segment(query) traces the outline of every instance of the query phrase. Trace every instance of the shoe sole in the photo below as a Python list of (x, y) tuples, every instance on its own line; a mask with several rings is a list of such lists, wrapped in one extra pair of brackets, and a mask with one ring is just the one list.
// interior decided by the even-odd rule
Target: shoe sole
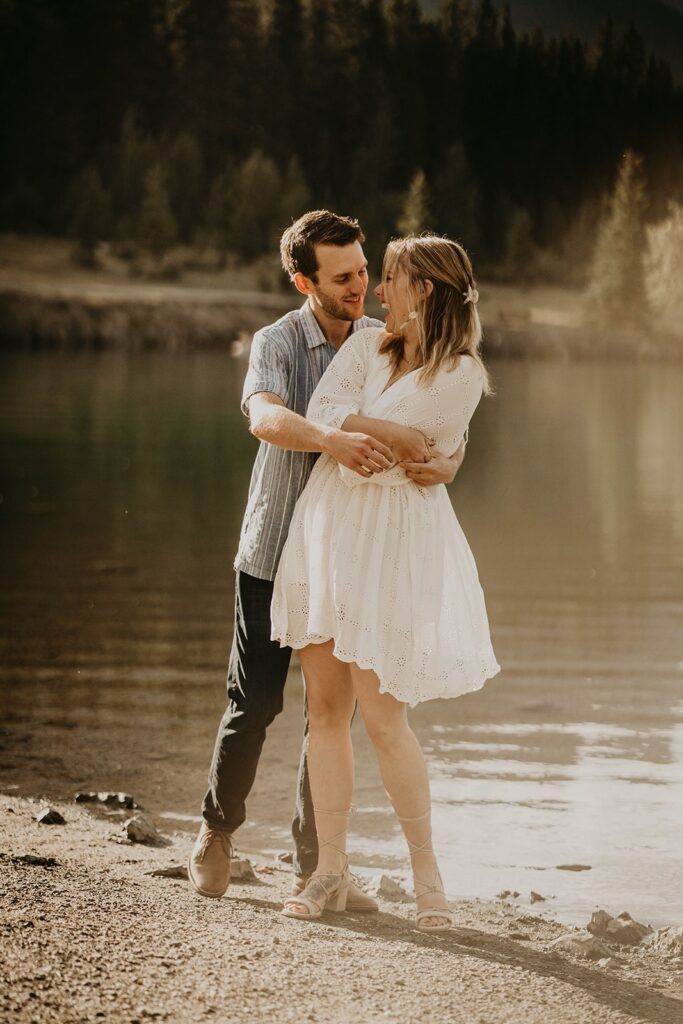
[(228, 883), (222, 892), (210, 892), (202, 889), (196, 882), (192, 874), (191, 863), (189, 860), (187, 868), (189, 880), (197, 893), (207, 898), (220, 899), (226, 892), (229, 886), (229, 879)]
[[(327, 911), (333, 913), (344, 913), (348, 911), (355, 913), (379, 913), (379, 906), (356, 905), (350, 904), (348, 900), (344, 911), (336, 911), (326, 908)], [(302, 893), (303, 889), (296, 892), (292, 892), (291, 897), (287, 897), (294, 899)]]
[(287, 918), (304, 921), (320, 921), (323, 915), (301, 915), (284, 909), (279, 913)]
[(332, 913), (342, 913), (346, 912), (359, 913), (379, 913), (379, 907), (356, 906), (352, 906), (347, 903), (347, 905), (344, 911), (329, 911)]

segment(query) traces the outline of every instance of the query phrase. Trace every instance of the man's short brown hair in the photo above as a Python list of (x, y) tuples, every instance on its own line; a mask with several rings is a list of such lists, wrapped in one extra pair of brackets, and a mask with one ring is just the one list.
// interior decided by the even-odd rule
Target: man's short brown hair
[(280, 250), (282, 265), (285, 273), (292, 279), (298, 272), (315, 281), (319, 267), (315, 250), (315, 244), (345, 246), (357, 241), (361, 243), (366, 240), (358, 222), (354, 219), (338, 215), (327, 210), (314, 210), (306, 213), (285, 230), (280, 241)]

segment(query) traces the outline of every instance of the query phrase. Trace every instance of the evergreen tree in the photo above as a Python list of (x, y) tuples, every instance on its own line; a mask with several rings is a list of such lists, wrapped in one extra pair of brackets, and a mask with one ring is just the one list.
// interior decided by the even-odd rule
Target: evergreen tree
[(296, 151), (307, 180), (314, 188), (317, 204), (334, 206), (339, 200), (335, 198), (343, 187), (344, 173), (343, 162), (338, 159), (338, 141), (339, 133), (336, 121), (330, 117), (330, 99), (336, 91), (343, 92), (344, 71), (339, 50), (335, 44), (330, 0), (311, 0), (307, 12), (304, 28), (305, 41), (301, 87), (306, 103), (306, 120), (315, 127), (315, 145), (306, 145)]
[(259, 5), (252, 0), (185, 0), (174, 5), (172, 40), (176, 69), (176, 106), (182, 127), (196, 136), (210, 173), (216, 173), (229, 152), (240, 157), (249, 152), (261, 127), (263, 111), (259, 109), (257, 89), (262, 81), (262, 45)]
[(228, 162), (226, 169), (212, 179), (209, 189), (207, 198), (202, 210), (201, 227), (199, 234), (201, 242), (214, 246), (224, 253), (229, 249), (229, 239), (230, 223), (235, 201), (235, 178), (237, 171), (232, 162)]
[(647, 54), (643, 40), (635, 27), (631, 24), (620, 40), (617, 46), (614, 63), (617, 76), (633, 96), (644, 80), (647, 66)]
[[(473, 245), (467, 211), (477, 210), (479, 261), (504, 259), (512, 209), (528, 210), (537, 243), (547, 251), (571, 231), (576, 210), (611, 187), (614, 163), (628, 147), (643, 155), (648, 167), (648, 198), (654, 219), (665, 219), (668, 201), (679, 195), (683, 148), (683, 89), (668, 67), (646, 50), (635, 28), (618, 35), (607, 21), (592, 46), (577, 39), (545, 40), (540, 32), (521, 37), (515, 33), (507, 4), (493, 0), (447, 0), (439, 18), (427, 18), (422, 0), (231, 0), (74, 0), (57, 4), (42, 0), (1, 0), (0, 5), (0, 109), (4, 143), (0, 160), (0, 220), (6, 228), (63, 232), (70, 227), (73, 211), (62, 201), (76, 170), (97, 165), (112, 201), (116, 237), (133, 237), (137, 231), (148, 171), (161, 162), (180, 238), (189, 242), (201, 217), (223, 236), (235, 213), (236, 174), (217, 184), (229, 160), (238, 168), (258, 149), (282, 174), (296, 155), (313, 204), (359, 213), (372, 237), (384, 241), (396, 224), (410, 182), (420, 167), (432, 187), (433, 227), (444, 225)], [(453, 164), (453, 147), (464, 146), (471, 181), (464, 190), (451, 184), (464, 176)], [(477, 200), (458, 201), (449, 215), (447, 202), (471, 191)]]
[(621, 322), (638, 322), (645, 309), (644, 267), (645, 239), (644, 215), (646, 208), (645, 182), (640, 158), (629, 149), (623, 157), (614, 189), (608, 201), (606, 215), (598, 233), (588, 294), (590, 317), (608, 325)]
[(425, 231), (428, 227), (429, 215), (429, 190), (424, 172), (420, 168), (415, 174), (404, 197), (401, 213), (397, 223), (397, 229), (403, 235), (417, 235)]
[(256, 151), (247, 158), (235, 177), (234, 195), (229, 230), (229, 247), (244, 258), (251, 260), (274, 248), (284, 225), (281, 224), (282, 179), (275, 162), (261, 151)]
[(479, 192), (471, 171), (463, 144), (457, 144), (449, 148), (434, 182), (432, 192), (432, 204), (434, 212), (434, 228), (462, 242), (469, 251), (477, 252), (481, 244), (481, 233), (479, 223)]
[(533, 226), (530, 214), (527, 210), (520, 208), (515, 208), (512, 213), (506, 234), (503, 264), (503, 277), (513, 283), (518, 283), (522, 285), (529, 285), (534, 279), (536, 270), (535, 263), (536, 250), (533, 235)]
[(278, 160), (285, 161), (292, 152), (300, 152), (304, 149), (305, 129), (302, 82), (305, 65), (304, 58), (305, 24), (302, 0), (273, 0), (266, 45), (267, 59), (267, 74), (262, 115), (267, 128), (267, 144), (270, 151)]
[(173, 139), (168, 149), (168, 154), (166, 162), (168, 187), (171, 207), (177, 222), (180, 239), (187, 243), (191, 242), (199, 226), (201, 206), (204, 193), (203, 158), (199, 145), (193, 135), (182, 133)]
[(309, 209), (311, 204), (311, 194), (297, 158), (293, 156), (289, 161), (283, 178), (281, 190), (279, 219), (283, 229)]
[(433, 135), (428, 135), (425, 114), (431, 104), (425, 103), (425, 97), (436, 95), (426, 82), (433, 55), (427, 52), (425, 28), (418, 0), (392, 0), (389, 13), (390, 45), (390, 59), (387, 70), (387, 76), (394, 109), (400, 112), (400, 150), (401, 180), (395, 182), (400, 188), (404, 186), (409, 174), (433, 159), (432, 148), (436, 140)]
[(70, 227), (70, 233), (77, 243), (76, 256), (84, 265), (93, 265), (95, 261), (95, 252), (97, 244), (107, 238), (112, 228), (112, 209), (110, 196), (104, 186), (98, 169), (90, 164), (79, 176), (76, 183), (76, 205)]
[(683, 221), (683, 203), (671, 203), (666, 218), (646, 228), (647, 242), (647, 251), (645, 260), (646, 292), (655, 320), (678, 327), (683, 313)]
[(110, 173), (113, 208), (116, 221), (116, 233), (119, 238), (128, 240), (135, 236), (145, 189), (145, 180), (150, 169), (158, 162), (160, 155), (158, 146), (150, 137), (141, 131), (134, 111), (129, 110), (123, 118), (118, 142), (113, 153)]
[(145, 180), (144, 193), (138, 228), (138, 237), (142, 244), (155, 256), (160, 259), (177, 237), (177, 224), (171, 210), (168, 192), (161, 167), (158, 165), (148, 171)]

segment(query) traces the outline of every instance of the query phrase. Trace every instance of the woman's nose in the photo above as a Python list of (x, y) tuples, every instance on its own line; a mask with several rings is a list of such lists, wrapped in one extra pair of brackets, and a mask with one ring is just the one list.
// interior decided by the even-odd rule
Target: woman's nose
[(374, 290), (374, 294), (380, 299), (382, 298), (382, 287), (381, 283), (379, 284), (378, 284)]

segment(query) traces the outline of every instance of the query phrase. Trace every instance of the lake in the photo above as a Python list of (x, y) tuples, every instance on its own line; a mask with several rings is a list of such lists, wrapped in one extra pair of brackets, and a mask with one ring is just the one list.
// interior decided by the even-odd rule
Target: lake
[[(598, 905), (658, 925), (683, 923), (683, 463), (683, 365), (494, 362), (495, 397), (483, 401), (473, 420), (466, 460), (449, 492), (478, 564), (501, 673), (479, 693), (415, 708), (411, 717), (427, 753), (433, 782), (435, 839), (449, 895), (488, 898), (515, 889), (526, 907), (531, 889), (548, 898), (534, 907), (582, 925)], [(80, 789), (130, 791), (170, 829), (195, 829), (215, 732), (224, 704), (224, 680), (232, 629), (232, 568), (255, 446), (238, 407), (245, 362), (216, 352), (190, 354), (42, 353), (3, 355), (0, 385), (2, 468), (0, 509), (3, 545), (0, 791), (67, 798)], [(289, 848), (289, 817), (300, 742), (302, 687), (297, 665), (290, 670), (285, 711), (272, 728), (238, 845), (247, 852), (277, 852)], [(359, 720), (353, 727), (357, 752), (357, 786), (351, 843), (352, 863), (362, 870), (407, 871), (404, 847)], [(560, 865), (582, 865), (591, 870), (565, 871)]]

